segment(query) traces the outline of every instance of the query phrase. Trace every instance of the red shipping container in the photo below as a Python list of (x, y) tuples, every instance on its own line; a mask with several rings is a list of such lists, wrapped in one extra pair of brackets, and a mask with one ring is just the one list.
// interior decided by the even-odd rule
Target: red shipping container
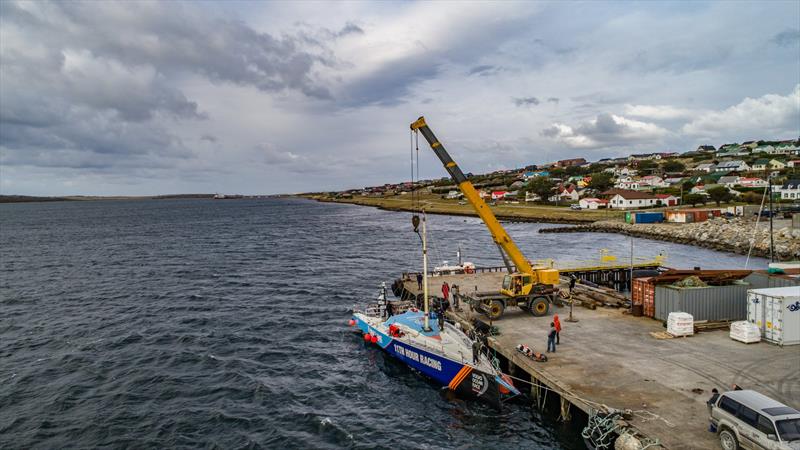
[(645, 278), (637, 278), (633, 280), (632, 301), (633, 305), (643, 305), (643, 314), (648, 317), (654, 317), (655, 311), (654, 296), (655, 298), (655, 285), (650, 282), (650, 276)]

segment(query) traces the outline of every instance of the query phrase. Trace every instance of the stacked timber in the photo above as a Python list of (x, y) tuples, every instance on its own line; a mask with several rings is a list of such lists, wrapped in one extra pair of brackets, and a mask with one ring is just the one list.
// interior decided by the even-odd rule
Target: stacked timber
[(612, 289), (601, 287), (596, 287), (581, 283), (582, 284), (576, 284), (572, 293), (572, 298), (575, 304), (591, 309), (596, 309), (597, 306), (604, 306), (617, 308), (622, 307), (626, 308), (630, 306), (630, 300), (618, 292)]

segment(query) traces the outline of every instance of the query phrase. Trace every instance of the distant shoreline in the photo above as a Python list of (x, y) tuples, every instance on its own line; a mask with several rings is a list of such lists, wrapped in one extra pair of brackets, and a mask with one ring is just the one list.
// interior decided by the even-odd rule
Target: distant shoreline
[[(178, 199), (214, 199), (216, 194), (167, 194), (165, 195), (141, 196), (37, 196), (15, 195), (0, 195), (0, 203), (23, 203), (44, 202), (103, 201), (163, 200)], [(260, 198), (265, 198), (286, 197), (282, 195), (227, 195), (219, 200), (253, 199)]]

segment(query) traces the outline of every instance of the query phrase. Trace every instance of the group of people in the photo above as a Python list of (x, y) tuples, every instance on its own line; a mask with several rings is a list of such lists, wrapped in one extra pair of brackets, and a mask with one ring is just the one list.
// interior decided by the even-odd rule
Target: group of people
[(550, 325), (550, 330), (548, 334), (547, 345), (547, 352), (556, 352), (556, 345), (560, 343), (560, 338), (561, 324), (559, 319), (558, 314), (555, 314), (553, 320)]
[[(441, 288), (443, 304), (447, 304), (447, 307), (449, 307), (450, 301), (450, 294), (452, 289), (453, 299), (453, 306), (455, 310), (460, 310), (460, 304), (459, 306), (460, 297), (459, 286), (454, 283), (451, 287), (447, 282), (443, 282)], [(423, 286), (423, 275), (419, 272), (416, 277), (416, 280), (418, 284), (418, 289), (422, 290)]]

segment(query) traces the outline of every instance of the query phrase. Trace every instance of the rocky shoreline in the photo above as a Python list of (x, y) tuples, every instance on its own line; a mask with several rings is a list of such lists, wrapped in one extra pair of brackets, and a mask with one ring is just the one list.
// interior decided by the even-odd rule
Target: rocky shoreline
[[(645, 238), (691, 245), (740, 254), (747, 254), (752, 241), (756, 240), (752, 252), (753, 256), (769, 257), (770, 236), (768, 223), (762, 222), (754, 237), (755, 224), (753, 220), (738, 218), (716, 218), (705, 222), (684, 224), (632, 224), (610, 221), (602, 221), (570, 227), (560, 227), (541, 229), (540, 233), (587, 232), (595, 232), (616, 233)], [(789, 227), (774, 228), (774, 238), (775, 260), (784, 261), (800, 259), (800, 229), (793, 229)]]

